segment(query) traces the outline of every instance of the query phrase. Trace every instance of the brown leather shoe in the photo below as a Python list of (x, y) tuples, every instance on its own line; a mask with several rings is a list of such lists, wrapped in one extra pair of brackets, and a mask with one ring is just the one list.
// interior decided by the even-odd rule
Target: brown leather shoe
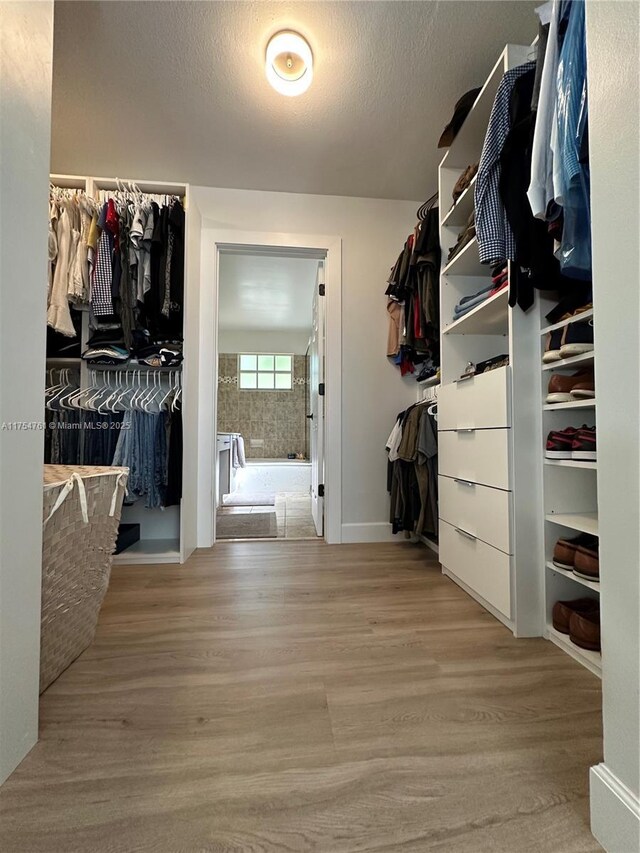
[(597, 652), (601, 651), (600, 613), (598, 609), (583, 613), (572, 613), (570, 619), (570, 640), (576, 645), (584, 649)]
[(570, 622), (572, 614), (582, 614), (592, 612), (595, 610), (599, 611), (599, 605), (598, 601), (592, 598), (583, 598), (570, 601), (559, 601), (554, 604), (552, 612), (552, 623), (554, 628), (564, 634), (570, 634)]
[(564, 538), (560, 538), (555, 545), (553, 555), (553, 564), (559, 567), (570, 571), (574, 569), (577, 550), (582, 546), (590, 551), (595, 551), (597, 558), (598, 539), (591, 535), (584, 533), (570, 539)]
[(593, 547), (578, 546), (575, 553), (573, 571), (579, 577), (592, 581), (599, 582), (599, 552), (598, 543)]
[(594, 373), (593, 368), (589, 368), (568, 376), (560, 374), (555, 374), (549, 379), (548, 392), (545, 402), (549, 404), (554, 403), (570, 402), (574, 399), (570, 393), (577, 387), (582, 389), (584, 394), (590, 390), (594, 392), (591, 396), (595, 396)]

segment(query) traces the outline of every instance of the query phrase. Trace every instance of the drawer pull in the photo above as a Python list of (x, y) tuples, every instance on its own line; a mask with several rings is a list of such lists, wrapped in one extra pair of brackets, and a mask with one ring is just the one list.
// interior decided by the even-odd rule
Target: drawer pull
[(474, 487), (475, 489), (476, 483), (462, 479), (454, 478), (455, 483), (469, 487)]
[(463, 433), (473, 433), (477, 430), (474, 428), (457, 428), (459, 429), (455, 430), (456, 432)]
[(473, 541), (477, 541), (477, 537), (474, 536), (466, 531), (463, 530), (457, 527), (455, 527), (456, 532), (461, 535)]

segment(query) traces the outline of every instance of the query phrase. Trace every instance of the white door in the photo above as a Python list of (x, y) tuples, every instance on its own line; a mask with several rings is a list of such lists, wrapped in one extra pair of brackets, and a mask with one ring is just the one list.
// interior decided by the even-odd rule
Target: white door
[(311, 421), (310, 440), (312, 475), (312, 487), (311, 491), (313, 519), (318, 536), (324, 536), (324, 373), (325, 316), (324, 285), (324, 262), (320, 261), (318, 265), (317, 279), (313, 302), (313, 326), (309, 352), (310, 396), (311, 411), (308, 415)]

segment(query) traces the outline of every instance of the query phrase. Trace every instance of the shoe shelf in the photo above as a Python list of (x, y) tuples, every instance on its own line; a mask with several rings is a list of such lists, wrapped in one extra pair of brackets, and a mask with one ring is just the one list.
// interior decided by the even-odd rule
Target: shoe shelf
[(505, 288), (470, 311), (465, 315), (444, 328), (443, 335), (506, 335), (508, 331), (508, 306), (509, 290)]
[(443, 227), (461, 228), (465, 226), (474, 208), (474, 192), (477, 175), (476, 174), (469, 185), (459, 197), (456, 203), (447, 213), (441, 223)]
[(598, 536), (598, 516), (597, 512), (584, 512), (582, 513), (553, 513), (545, 515), (545, 520), (552, 523), (578, 531)]
[(595, 675), (601, 678), (602, 670), (602, 658), (601, 653), (583, 649), (571, 642), (569, 636), (558, 631), (551, 625), (547, 625), (546, 630), (546, 635), (548, 639), (576, 660), (581, 663)]
[(578, 322), (589, 319), (593, 317), (593, 308), (585, 311), (554, 324), (541, 329), (540, 334), (544, 336), (549, 333), (556, 330), (561, 329), (575, 322)]
[(578, 576), (572, 571), (558, 567), (549, 560), (546, 564), (547, 568), (558, 574), (568, 578), (578, 584), (599, 593), (600, 591), (600, 583), (587, 580)]
[(544, 465), (577, 469), (582, 469), (597, 470), (597, 461), (566, 460), (548, 459), (544, 458)]
[(571, 368), (575, 366), (580, 366), (590, 364), (594, 362), (595, 354), (593, 350), (589, 352), (552, 362), (542, 364), (542, 370), (545, 371), (555, 370), (565, 368)]
[(596, 404), (595, 398), (579, 400), (564, 403), (548, 404), (543, 404), (543, 410), (548, 411), (580, 410), (595, 408)]

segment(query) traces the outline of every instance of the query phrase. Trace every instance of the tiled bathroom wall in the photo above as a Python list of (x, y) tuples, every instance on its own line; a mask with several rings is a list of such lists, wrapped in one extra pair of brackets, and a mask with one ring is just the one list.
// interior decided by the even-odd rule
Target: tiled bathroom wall
[(307, 383), (306, 356), (294, 355), (293, 391), (242, 391), (238, 389), (238, 354), (220, 353), (219, 358), (218, 399), (218, 432), (240, 432), (245, 439), (245, 451), (248, 458), (286, 458), (291, 453), (307, 455)]

